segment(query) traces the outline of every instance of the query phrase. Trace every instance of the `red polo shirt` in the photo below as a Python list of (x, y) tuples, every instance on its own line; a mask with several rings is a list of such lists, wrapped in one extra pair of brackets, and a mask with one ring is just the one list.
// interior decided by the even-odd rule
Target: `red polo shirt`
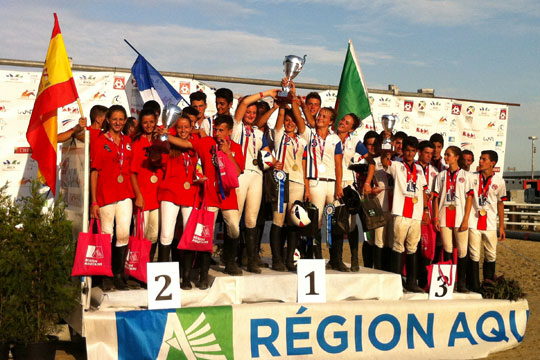
[[(163, 170), (160, 168), (157, 169), (150, 165), (147, 148), (151, 146), (151, 142), (144, 136), (141, 136), (138, 140), (133, 143), (133, 158), (131, 164), (131, 172), (137, 175), (137, 181), (145, 203), (144, 211), (157, 209), (159, 208), (158, 197), (158, 187), (163, 178)], [(156, 182), (151, 182), (153, 178)]]
[[(96, 137), (95, 142), (92, 146), (91, 163), (92, 170), (98, 171), (98, 177), (96, 199), (100, 207), (129, 198), (133, 198), (134, 194), (130, 178), (131, 173), (130, 168), (133, 155), (130, 136), (122, 135), (122, 140), (118, 146), (112, 140), (108, 138), (109, 133), (102, 133)], [(122, 182), (118, 182), (120, 174)]]
[[(212, 149), (216, 146), (216, 142), (214, 138), (209, 136), (203, 138), (191, 140), (194, 149), (201, 159), (204, 176), (208, 177), (206, 191), (203, 191), (203, 196), (206, 198), (207, 206), (217, 207), (223, 210), (238, 209), (237, 199), (235, 190), (230, 191), (225, 193), (225, 199), (221, 199), (218, 182), (216, 176), (216, 169), (212, 161)], [(230, 148), (234, 159), (240, 166), (242, 172), (243, 170), (244, 158), (242, 154), (241, 146), (230, 139)]]

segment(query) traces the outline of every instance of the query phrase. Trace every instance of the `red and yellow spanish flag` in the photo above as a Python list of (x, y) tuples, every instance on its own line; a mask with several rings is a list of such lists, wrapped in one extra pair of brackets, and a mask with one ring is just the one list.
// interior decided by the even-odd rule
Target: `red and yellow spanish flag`
[(38, 162), (39, 170), (46, 183), (51, 189), (54, 195), (56, 188), (57, 133), (57, 109), (78, 100), (78, 95), (59, 25), (56, 13), (54, 13), (55, 22), (39, 86), (26, 137), (32, 149), (32, 158)]

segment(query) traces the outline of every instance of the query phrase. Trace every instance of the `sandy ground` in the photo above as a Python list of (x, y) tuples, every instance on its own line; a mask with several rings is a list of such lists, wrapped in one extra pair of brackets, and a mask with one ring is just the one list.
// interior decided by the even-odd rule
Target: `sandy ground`
[[(522, 344), (515, 348), (504, 352), (494, 354), (489, 357), (491, 359), (535, 359), (540, 358), (539, 350), (540, 348), (540, 315), (537, 310), (540, 306), (540, 289), (536, 285), (540, 279), (540, 242), (509, 239), (499, 244), (496, 274), (499, 276), (503, 274), (507, 279), (517, 279), (526, 293), (526, 298), (529, 304), (530, 315), (525, 336)], [(67, 360), (78, 359), (86, 359), (84, 342), (80, 342), (69, 343), (65, 342), (61, 343), (56, 355), (56, 359)], [(344, 260), (348, 262), (350, 258), (349, 248), (345, 244), (344, 255)], [(270, 253), (269, 246), (263, 245), (264, 257), (269, 257)], [(328, 252), (325, 250), (324, 258), (328, 258)]]

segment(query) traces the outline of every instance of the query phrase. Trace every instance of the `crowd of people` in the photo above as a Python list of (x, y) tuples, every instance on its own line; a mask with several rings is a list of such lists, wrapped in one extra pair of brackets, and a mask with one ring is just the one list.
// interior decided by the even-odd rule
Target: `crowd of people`
[[(123, 106), (94, 106), (90, 113), (91, 216), (100, 219), (103, 232), (115, 236), (112, 257), (113, 279), (103, 279), (103, 288), (124, 290), (129, 288), (123, 273), (133, 214), (142, 211), (144, 237), (152, 243), (150, 261), (180, 261), (181, 289), (191, 289), (194, 272), (198, 271), (196, 284), (201, 290), (209, 287), (208, 271), (212, 262), (222, 261), (224, 273), (241, 276), (243, 266), (249, 273), (260, 273), (265, 264), (260, 257), (264, 221), (272, 220), (269, 239), (272, 257), (271, 268), (276, 271), (295, 271), (295, 251), (303, 258), (322, 258), (322, 244), (329, 238), (330, 254), (327, 268), (345, 272), (359, 272), (359, 239), (365, 238), (361, 249), (364, 266), (405, 275), (404, 290), (423, 293), (427, 280), (427, 265), (443, 261), (457, 263), (457, 292), (479, 291), (479, 264), (481, 247), (484, 251), (483, 279), (494, 278), (498, 230), (500, 239), (505, 238), (503, 208), (506, 193), (504, 180), (493, 171), (499, 157), (496, 152), (488, 149), (481, 152), (477, 172), (470, 169), (475, 154), (452, 145), (444, 149), (444, 138), (439, 134), (433, 134), (430, 139), (421, 141), (400, 131), (395, 133), (368, 131), (361, 139), (355, 132), (362, 122), (353, 112), (336, 120), (336, 111), (330, 107), (321, 107), (321, 97), (316, 93), (309, 93), (305, 99), (298, 95), (291, 81), (289, 102), (277, 97), (279, 89), (266, 90), (240, 99), (236, 111), (232, 115), (233, 93), (224, 87), (215, 91), (217, 114), (210, 116), (206, 113), (207, 99), (203, 92), (191, 93), (190, 102), (170, 130), (158, 125), (162, 109), (155, 100), (145, 103), (137, 118), (129, 118)], [(178, 242), (193, 209), (200, 207), (203, 201), (208, 210), (214, 213), (214, 221), (224, 221), (224, 238), (220, 260), (213, 259), (210, 252), (178, 250)], [(347, 231), (332, 228), (330, 235), (322, 229), (327, 205), (341, 206), (353, 195), (378, 200), (386, 225), (365, 233), (356, 215), (348, 215)], [(236, 189), (224, 191), (220, 181), (220, 170), (215, 155), (219, 150), (228, 158), (239, 185)], [(78, 135), (86, 126), (86, 119), (82, 119), (75, 128), (59, 135), (59, 142)], [(302, 217), (308, 207), (318, 209), (311, 218), (313, 231), (306, 234)], [(343, 260), (343, 247), (346, 238), (351, 249), (350, 267)], [(266, 124), (276, 110), (278, 114), (273, 129)], [(284, 180), (286, 197), (279, 193), (277, 183)], [(384, 139), (391, 139), (392, 149), (381, 149)], [(270, 107), (264, 98), (275, 99)], [(363, 167), (350, 166), (365, 162)]]

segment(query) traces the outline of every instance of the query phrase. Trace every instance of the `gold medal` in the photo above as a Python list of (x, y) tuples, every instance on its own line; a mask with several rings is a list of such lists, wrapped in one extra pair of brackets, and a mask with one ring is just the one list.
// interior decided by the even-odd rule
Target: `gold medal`
[(298, 165), (296, 164), (294, 164), (292, 168), (293, 171), (298, 171), (299, 169)]
[(191, 185), (187, 180), (184, 184), (184, 188), (185, 190), (189, 190), (191, 186)]
[(253, 163), (254, 166), (257, 166), (258, 164), (258, 160), (257, 159), (253, 159), (252, 163)]
[(154, 174), (153, 174), (150, 179), (151, 183), (155, 184), (156, 183), (158, 182), (158, 177)]
[(418, 203), (418, 197), (413, 197), (412, 201), (414, 204)]
[(118, 183), (123, 183), (124, 179), (124, 178), (121, 174), (119, 175), (118, 175), (117, 179)]
[(487, 213), (485, 209), (481, 209), (480, 212), (480, 216), (485, 216)]
[(455, 210), (455, 205), (449, 205), (448, 208), (448, 210), (453, 211)]

